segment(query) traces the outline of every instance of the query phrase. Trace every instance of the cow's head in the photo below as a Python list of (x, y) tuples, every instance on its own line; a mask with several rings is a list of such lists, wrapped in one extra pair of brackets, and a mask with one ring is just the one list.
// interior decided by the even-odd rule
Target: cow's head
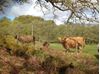
[(58, 39), (61, 43), (62, 38), (60, 37), (58, 37)]
[(64, 38), (58, 37), (59, 42), (61, 42), (61, 44), (64, 40)]

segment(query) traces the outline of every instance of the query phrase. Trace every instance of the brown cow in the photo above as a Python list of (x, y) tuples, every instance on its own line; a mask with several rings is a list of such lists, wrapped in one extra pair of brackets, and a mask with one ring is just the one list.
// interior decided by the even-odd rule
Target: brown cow
[(18, 34), (15, 38), (21, 42), (26, 43), (28, 43), (33, 42), (35, 46), (35, 37), (30, 35), (24, 35), (18, 36)]
[(78, 49), (78, 50), (83, 48), (85, 44), (85, 39), (82, 37), (65, 37), (63, 38), (58, 38), (60, 42), (66, 50), (67, 52), (70, 48), (74, 48)]
[(68, 37), (77, 41), (80, 47), (81, 50), (84, 46), (85, 48), (85, 38), (83, 37)]

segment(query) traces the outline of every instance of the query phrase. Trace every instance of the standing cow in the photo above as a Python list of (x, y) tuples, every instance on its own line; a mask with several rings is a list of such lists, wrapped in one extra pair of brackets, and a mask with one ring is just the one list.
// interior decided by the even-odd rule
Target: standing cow
[(66, 50), (67, 51), (69, 51), (70, 48), (76, 48), (76, 51), (78, 48), (78, 51), (84, 47), (85, 45), (85, 39), (82, 37), (68, 37), (60, 38), (61, 37), (58, 38), (60, 42)]
[(80, 49), (84, 48), (85, 46), (85, 38), (83, 37), (68, 37), (77, 41), (80, 47)]
[(15, 38), (21, 42), (24, 43), (28, 43), (33, 42), (34, 46), (35, 44), (35, 37), (30, 35), (19, 35), (21, 36), (17, 35), (16, 36)]

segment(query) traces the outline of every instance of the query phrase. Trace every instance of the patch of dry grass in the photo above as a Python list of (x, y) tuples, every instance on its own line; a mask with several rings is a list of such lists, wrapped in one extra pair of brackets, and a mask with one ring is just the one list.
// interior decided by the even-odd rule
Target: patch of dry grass
[(61, 50), (53, 49), (51, 47), (45, 50), (40, 49), (42, 45), (43, 44), (39, 43), (36, 46), (35, 44), (35, 48), (34, 50), (34, 46), (30, 44), (22, 44), (18, 45), (18, 48), (15, 44), (16, 51), (11, 50), (11, 52), (14, 54), (9, 54), (7, 51), (7, 49), (3, 48), (0, 49), (0, 74), (98, 74), (98, 59), (94, 56), (87, 53), (80, 52), (80, 53), (73, 52), (69, 52), (65, 53), (67, 52)]

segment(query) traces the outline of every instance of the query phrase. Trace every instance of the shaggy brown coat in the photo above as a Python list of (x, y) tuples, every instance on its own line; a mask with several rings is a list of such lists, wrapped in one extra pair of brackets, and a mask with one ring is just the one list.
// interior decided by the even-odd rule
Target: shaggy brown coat
[(82, 49), (85, 45), (85, 39), (82, 37), (65, 37), (63, 38), (58, 38), (60, 42), (63, 46), (65, 49), (69, 50), (71, 48)]
[(19, 42), (28, 43), (33, 42), (35, 45), (35, 37), (30, 35), (22, 35), (20, 36), (16, 36), (17, 40), (21, 41)]

